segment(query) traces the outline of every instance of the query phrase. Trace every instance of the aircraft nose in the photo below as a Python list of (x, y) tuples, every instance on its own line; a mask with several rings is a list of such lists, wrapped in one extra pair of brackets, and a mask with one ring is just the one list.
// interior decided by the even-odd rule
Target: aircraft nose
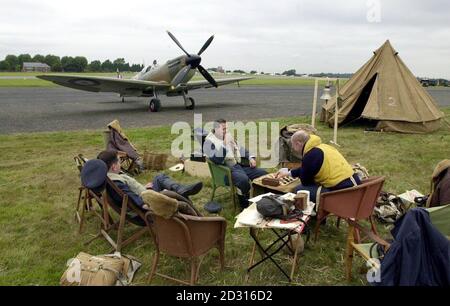
[(195, 68), (199, 66), (201, 61), (201, 57), (197, 55), (190, 55), (186, 60), (186, 65), (191, 65), (192, 68)]

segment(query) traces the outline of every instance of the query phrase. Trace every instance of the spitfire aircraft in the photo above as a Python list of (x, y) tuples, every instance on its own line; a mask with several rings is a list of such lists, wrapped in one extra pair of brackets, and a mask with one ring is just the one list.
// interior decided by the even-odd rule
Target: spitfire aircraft
[[(158, 67), (147, 66), (140, 72), (130, 79), (106, 77), (65, 75), (39, 75), (38, 78), (50, 81), (59, 85), (76, 89), (93, 92), (115, 92), (119, 94), (123, 103), (125, 97), (152, 97), (149, 103), (149, 111), (156, 112), (161, 109), (161, 103), (158, 97), (161, 93), (169, 97), (176, 96), (183, 96), (186, 109), (192, 110), (195, 106), (195, 102), (193, 98), (188, 96), (188, 92), (195, 89), (216, 87), (249, 79), (249, 77), (219, 79), (215, 80), (201, 64), (201, 59), (200, 55), (208, 48), (214, 37), (213, 35), (207, 40), (197, 54), (191, 54), (187, 52), (173, 34), (167, 31), (168, 34), (171, 38), (185, 54), (167, 61), (165, 64)], [(190, 81), (195, 74), (196, 68), (206, 80), (194, 81)]]

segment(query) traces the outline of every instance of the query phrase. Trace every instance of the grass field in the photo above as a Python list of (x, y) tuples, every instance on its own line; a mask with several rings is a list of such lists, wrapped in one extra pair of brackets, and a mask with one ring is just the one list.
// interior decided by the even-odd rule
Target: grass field
[[(78, 226), (74, 219), (74, 210), (79, 182), (78, 172), (73, 161), (73, 156), (80, 153), (91, 159), (104, 148), (102, 130), (85, 131), (0, 135), (0, 149), (2, 156), (0, 163), (0, 225), (0, 285), (57, 285), (68, 260), (82, 251), (94, 254), (103, 254), (111, 251), (109, 246), (104, 240), (98, 239), (86, 247), (82, 244), (98, 232), (99, 222), (94, 217), (88, 218), (86, 231), (81, 236), (77, 232)], [(450, 132), (445, 128), (429, 135), (408, 135), (389, 133), (365, 133), (362, 128), (348, 127), (339, 130), (340, 149), (351, 163), (359, 162), (367, 168), (371, 175), (385, 175), (387, 179), (384, 189), (398, 194), (413, 188), (427, 194), (429, 187), (429, 179), (436, 163), (450, 156)], [(342, 224), (338, 230), (331, 221), (321, 228), (319, 242), (310, 241), (300, 258), (293, 285), (345, 285), (343, 259), (345, 243), (346, 227)], [(225, 208), (221, 214), (229, 221), (226, 236), (226, 268), (221, 272), (218, 267), (218, 253), (215, 249), (206, 256), (200, 270), (199, 285), (239, 285), (243, 284), (252, 242), (247, 229), (233, 229), (234, 218), (230, 200), (226, 198), (221, 201)], [(128, 135), (141, 153), (145, 150), (169, 153), (171, 141), (178, 135), (171, 135), (169, 126), (148, 128), (126, 129)], [(122, 251), (139, 258), (143, 264), (136, 276), (134, 284), (139, 285), (145, 284), (154, 250), (150, 238), (145, 237)], [(249, 285), (287, 285), (286, 280), (273, 265), (266, 263), (253, 270), (249, 281)], [(161, 271), (180, 276), (188, 272), (186, 263), (174, 258), (163, 256), (160, 261)], [(200, 210), (211, 194), (211, 186), (208, 180), (204, 179), (205, 188), (192, 199)], [(352, 285), (366, 285), (365, 274), (358, 273), (364, 262), (359, 258), (355, 258)], [(319, 134), (325, 142), (332, 138), (332, 129), (319, 124)], [(308, 117), (279, 119), (281, 124), (309, 122)], [(198, 179), (179, 173), (173, 175), (166, 172), (185, 184)], [(148, 171), (137, 178), (142, 182), (148, 182), (157, 173)], [(156, 277), (153, 284), (172, 285), (172, 282)], [(280, 254), (279, 258), (288, 266), (291, 259), (286, 255)], [(379, 229), (387, 234), (386, 225), (378, 224)], [(176, 160), (170, 159), (167, 166), (175, 164)], [(450, 116), (450, 109), (445, 109), (446, 116)]]
[[(26, 73), (19, 72), (15, 73), (0, 72), (0, 87), (52, 87), (59, 86), (51, 82), (35, 78), (29, 78), (43, 73), (28, 72)], [(254, 78), (250, 80), (243, 81), (242, 84), (249, 85), (276, 86), (310, 86), (314, 85), (314, 78), (287, 77), (283, 76), (278, 76), (256, 75), (257, 76), (247, 75)], [(71, 75), (90, 76), (94, 76), (115, 77), (117, 73), (70, 73)], [(214, 74), (213, 77), (217, 79), (223, 78), (244, 77), (243, 75)], [(136, 74), (134, 73), (124, 73), (123, 78), (130, 78)], [(202, 76), (196, 74), (192, 80), (205, 80)], [(321, 80), (320, 85), (322, 86), (326, 83)], [(4, 77), (12, 77), (11, 79), (7, 79)]]

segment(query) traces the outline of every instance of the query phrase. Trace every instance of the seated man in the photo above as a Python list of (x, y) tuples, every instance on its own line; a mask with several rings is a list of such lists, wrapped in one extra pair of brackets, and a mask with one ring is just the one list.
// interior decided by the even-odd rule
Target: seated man
[(153, 181), (144, 186), (133, 178), (121, 172), (120, 160), (116, 150), (107, 150), (102, 152), (98, 155), (98, 159), (103, 160), (106, 164), (108, 168), (108, 177), (117, 184), (117, 186), (131, 198), (135, 204), (146, 209), (148, 209), (140, 195), (143, 192), (149, 189), (159, 192), (165, 189), (176, 192), (178, 194), (186, 198), (191, 195), (197, 194), (203, 188), (203, 183), (199, 182), (189, 185), (182, 185), (175, 182), (165, 174), (160, 174), (155, 177)]
[(310, 199), (313, 203), (321, 193), (347, 188), (361, 184), (361, 182), (357, 174), (355, 174), (351, 166), (339, 152), (333, 147), (326, 144), (322, 144), (320, 137), (314, 135), (310, 135), (306, 132), (302, 130), (293, 134), (291, 138), (293, 151), (294, 150), (302, 155), (302, 164), (300, 168), (289, 171), (287, 168), (283, 168), (277, 173), (277, 177), (282, 177), (290, 175), (293, 177), (299, 177), (301, 181), (300, 185), (296, 187), (296, 192), (300, 190), (308, 190), (310, 193)]
[[(253, 180), (268, 173), (264, 170), (256, 167), (256, 160), (254, 156), (250, 156), (248, 151), (238, 145), (229, 133), (227, 133), (227, 125), (225, 119), (219, 119), (214, 122), (214, 127), (211, 133), (206, 137), (203, 149), (207, 157), (216, 164), (220, 165), (224, 165), (230, 168), (231, 170), (232, 179), (235, 185), (242, 193), (242, 195), (238, 195), (240, 205), (242, 209), (248, 207), (248, 201), (250, 189), (249, 179)], [(243, 162), (247, 160), (248, 164)]]

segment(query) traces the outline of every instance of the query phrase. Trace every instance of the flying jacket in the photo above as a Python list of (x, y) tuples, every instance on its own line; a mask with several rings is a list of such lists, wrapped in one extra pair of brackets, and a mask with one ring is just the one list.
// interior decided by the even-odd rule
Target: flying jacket
[(391, 233), (395, 239), (381, 262), (381, 285), (388, 286), (450, 286), (450, 242), (431, 222), (429, 214), (425, 209), (419, 208), (413, 208), (401, 218), (395, 222), (395, 226)]
[(118, 121), (116, 119), (107, 125), (110, 130), (109, 137), (106, 148), (108, 150), (117, 150), (126, 152), (127, 156), (134, 160), (139, 159), (139, 155), (135, 147), (131, 143), (125, 134), (120, 126)]

